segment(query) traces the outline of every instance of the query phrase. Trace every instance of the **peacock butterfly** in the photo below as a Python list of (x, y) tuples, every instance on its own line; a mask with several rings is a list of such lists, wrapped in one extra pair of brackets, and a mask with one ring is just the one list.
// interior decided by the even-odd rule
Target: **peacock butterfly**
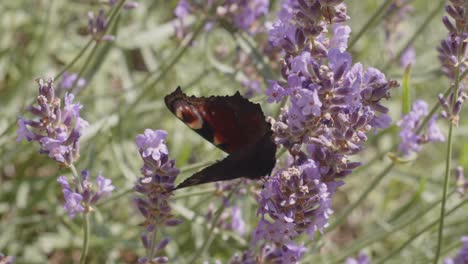
[(186, 96), (178, 86), (175, 91), (165, 97), (165, 104), (171, 112), (193, 130), (220, 149), (229, 154), (226, 158), (196, 173), (178, 185), (175, 189), (206, 183), (234, 179), (242, 177), (253, 179), (257, 179), (270, 173), (277, 162), (275, 156), (276, 146), (272, 138), (271, 125), (267, 122), (259, 104), (255, 104), (242, 97), (238, 91), (233, 96), (218, 96), (204, 97)]

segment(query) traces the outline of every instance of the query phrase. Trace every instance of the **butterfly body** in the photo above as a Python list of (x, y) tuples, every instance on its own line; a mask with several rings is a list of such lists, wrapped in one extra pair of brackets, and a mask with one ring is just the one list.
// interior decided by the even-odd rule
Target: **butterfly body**
[(277, 148), (272, 139), (271, 125), (266, 121), (260, 106), (249, 101), (241, 96), (238, 92), (231, 96), (220, 96), (202, 97), (186, 96), (179, 87), (175, 91), (165, 97), (165, 103), (172, 113), (201, 136), (222, 150), (230, 155), (224, 159), (196, 173), (179, 185), (177, 189), (194, 185), (243, 177), (253, 179), (257, 179), (270, 173), (276, 162), (275, 153)]

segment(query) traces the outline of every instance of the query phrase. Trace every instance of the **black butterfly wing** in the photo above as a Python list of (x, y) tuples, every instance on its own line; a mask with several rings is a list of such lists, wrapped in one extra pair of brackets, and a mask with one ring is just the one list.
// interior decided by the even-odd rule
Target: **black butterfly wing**
[(222, 150), (228, 153), (232, 153), (248, 145), (253, 144), (261, 139), (270, 129), (270, 124), (265, 121), (265, 117), (259, 104), (255, 104), (242, 97), (239, 93), (229, 96), (220, 96), (202, 97), (188, 96), (178, 87), (175, 91), (165, 97), (165, 103), (168, 108), (173, 114), (201, 136)]
[(242, 177), (253, 179), (257, 179), (270, 173), (276, 162), (275, 156), (276, 148), (272, 138), (271, 125), (267, 122), (259, 104), (255, 104), (242, 97), (239, 93), (229, 96), (220, 96), (202, 97), (188, 96), (178, 87), (175, 91), (165, 97), (166, 106), (173, 114), (201, 136), (230, 155), (224, 159), (196, 173), (177, 186), (177, 189), (205, 183), (234, 179)]
[(262, 137), (257, 143), (250, 145), (231, 154), (224, 159), (196, 173), (184, 181), (175, 188), (178, 189), (186, 187), (205, 183), (228, 180), (244, 177), (251, 179), (257, 179), (270, 173), (275, 165), (276, 161), (275, 153), (276, 151), (276, 146), (271, 137), (273, 133), (269, 132)]

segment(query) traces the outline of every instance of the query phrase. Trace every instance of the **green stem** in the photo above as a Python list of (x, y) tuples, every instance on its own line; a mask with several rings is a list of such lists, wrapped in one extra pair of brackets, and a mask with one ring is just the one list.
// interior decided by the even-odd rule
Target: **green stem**
[[(435, 257), (433, 263), (437, 264), (439, 259), (442, 246), (443, 233), (444, 221), (444, 215), (446, 203), (446, 196), (451, 169), (452, 154), (452, 145), (453, 137), (454, 123), (455, 122), (451, 121), (449, 127), (448, 140), (447, 147), (446, 162), (444, 179), (443, 192), (443, 198), (441, 208), (437, 244)], [(455, 71), (454, 90), (451, 103), (452, 109), (456, 103), (459, 91), (460, 69), (460, 63), (456, 66)], [(462, 48), (463, 44), (459, 43), (457, 54), (457, 61), (460, 61), (462, 56)], [(460, 39), (463, 39), (463, 35), (467, 26), (464, 26), (459, 35)], [(465, 22), (468, 17), (468, 12), (465, 12)], [(468, 10), (468, 2), (465, 5), (465, 10)]]
[(191, 37), (174, 57), (168, 65), (162, 70), (161, 71), (158, 76), (153, 82), (149, 84), (141, 91), (139, 96), (132, 102), (128, 108), (132, 111), (136, 108), (135, 107), (140, 101), (148, 96), (147, 92), (154, 88), (157, 83), (162, 80), (165, 75), (176, 64), (185, 53), (187, 51), (191, 44), (202, 30), (204, 27), (207, 21), (205, 18), (198, 26), (195, 30)]
[[(435, 220), (420, 230), (420, 231), (413, 235), (399, 247), (384, 257), (380, 259), (376, 262), (378, 264), (383, 263), (388, 260), (395, 256), (397, 256), (401, 251), (403, 249), (407, 246), (413, 241), (421, 235), (437, 225), (440, 221), (442, 219), (456, 211), (456, 210), (460, 208), (468, 202), (468, 199), (465, 199), (456, 206), (450, 210), (444, 213), (440, 218)], [(435, 262), (437, 262), (438, 256), (441, 253), (437, 252), (436, 253), (436, 257)], [(443, 203), (445, 199), (442, 199)]]
[[(341, 255), (333, 263), (337, 264), (341, 263), (349, 256), (359, 251), (363, 248), (368, 246), (378, 241), (382, 241), (383, 239), (408, 226), (416, 222), (433, 209), (442, 202), (442, 196), (440, 198), (412, 215), (402, 218), (402, 220), (395, 223), (393, 227), (381, 233), (377, 232), (371, 232), (364, 236), (364, 238), (362, 242), (357, 241), (348, 249)], [(455, 192), (454, 190), (450, 192), (449, 196), (453, 195)]]
[(126, 196), (126, 195), (134, 192), (134, 188), (133, 187), (120, 193), (115, 195), (113, 195), (109, 198), (100, 202), (97, 203), (96, 206), (102, 206), (106, 204), (111, 203), (121, 198), (122, 197)]
[(374, 13), (356, 35), (356, 36), (352, 38), (349, 45), (348, 46), (348, 50), (352, 50), (351, 49), (362, 36), (374, 23), (388, 7), (393, 1), (394, 0), (386, 0)]
[(65, 72), (71, 68), (84, 54), (89, 47), (93, 42), (93, 40), (89, 40), (88, 42), (82, 50), (74, 57), (72, 61), (63, 68), (54, 78), (54, 80), (56, 80), (60, 78), (64, 73)]
[(452, 152), (453, 124), (451, 123), (449, 127), (448, 141), (447, 146), (447, 152), (444, 181), (443, 188), (443, 199), (442, 199), (440, 215), (439, 222), (438, 239), (435, 258), (434, 259), (434, 263), (437, 264), (439, 258), (442, 245), (443, 231), (444, 222), (445, 216), (444, 218), (446, 203), (446, 198), (450, 173), (451, 168)]
[(381, 181), (392, 169), (395, 165), (394, 163), (391, 163), (377, 176), (374, 179), (367, 187), (366, 189), (355, 202), (351, 205), (338, 217), (336, 221), (334, 221), (326, 231), (327, 233), (331, 231), (342, 223), (360, 203), (364, 201), (372, 190), (376, 189), (375, 188)]
[(85, 264), (86, 262), (86, 258), (88, 253), (89, 245), (90, 230), (89, 217), (89, 212), (87, 211), (86, 210), (83, 214), (83, 237), (84, 235), (83, 242), (83, 246), (82, 253), (80, 259), (80, 264)]
[(92, 60), (98, 49), (100, 43), (102, 39), (107, 33), (112, 27), (113, 29), (116, 19), (117, 15), (124, 4), (126, 0), (121, 0), (115, 8), (111, 11), (108, 22), (108, 25), (97, 40), (95, 40), (95, 44), (91, 52), (87, 57), (84, 64), (81, 68), (80, 72), (77, 74), (77, 78), (74, 81), (71, 89), (72, 93), (76, 93), (76, 86), (79, 80), (84, 74)]
[[(196, 263), (196, 260), (201, 256), (205, 254), (205, 253), (209, 248), (213, 240), (213, 237), (214, 231), (221, 217), (221, 215), (226, 208), (226, 204), (227, 203), (223, 202), (220, 207), (217, 211), (215, 217), (212, 222), (211, 225), (210, 229), (206, 238), (203, 244), (200, 249), (196, 250), (196, 252), (192, 258), (189, 262), (190, 263)], [(229, 194), (227, 198), (227, 202), (228, 201), (232, 198), (233, 194), (237, 192), (238, 189), (242, 183), (242, 181), (239, 181)]]

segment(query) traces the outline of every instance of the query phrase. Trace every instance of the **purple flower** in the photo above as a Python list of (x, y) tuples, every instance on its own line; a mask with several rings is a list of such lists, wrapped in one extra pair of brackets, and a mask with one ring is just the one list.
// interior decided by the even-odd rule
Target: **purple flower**
[(358, 257), (357, 259), (352, 258), (350, 257), (346, 259), (346, 263), (344, 264), (369, 264), (371, 263), (370, 259), (365, 253), (361, 252)]
[[(286, 169), (280, 170), (268, 180), (260, 194), (259, 202), (260, 206), (258, 212), (262, 216), (254, 235), (254, 243), (260, 239), (277, 243), (284, 244), (290, 243), (300, 234), (304, 232), (308, 233), (313, 240), (315, 231), (322, 231), (328, 224), (328, 218), (332, 212), (331, 207), (331, 198), (337, 187), (343, 184), (340, 182), (321, 182), (321, 178), (320, 169), (313, 160), (308, 159), (298, 166), (293, 166)], [(272, 219), (272, 221), (266, 220), (268, 218)]]
[(143, 135), (137, 135), (136, 140), (136, 144), (140, 151), (143, 150), (141, 153), (142, 158), (147, 158), (149, 157), (155, 161), (160, 161), (163, 155), (168, 155), (168, 150), (165, 144), (165, 140), (167, 136), (167, 132), (162, 130), (156, 130), (146, 129)]
[(405, 50), (401, 56), (400, 59), (400, 63), (401, 67), (405, 68), (409, 65), (414, 65), (416, 60), (416, 53), (414, 48), (411, 47), (406, 49)]
[(231, 226), (232, 224), (232, 229), (238, 233), (238, 234), (242, 235), (244, 234), (246, 230), (246, 226), (244, 221), (242, 217), (242, 212), (241, 208), (240, 208), (236, 206), (232, 207), (232, 220)]
[(413, 152), (419, 152), (421, 148), (421, 145), (429, 142), (444, 141), (444, 137), (442, 133), (435, 122), (437, 118), (436, 116), (431, 117), (428, 124), (428, 128), (426, 133), (422, 134), (416, 134), (416, 130), (417, 130), (421, 123), (428, 114), (428, 108), (427, 103), (421, 100), (416, 100), (413, 104), (411, 112), (404, 116), (397, 124), (397, 125), (401, 127), (400, 138), (401, 136), (401, 143), (397, 149), (405, 155), (408, 155)]
[(337, 24), (333, 26), (333, 35), (330, 41), (330, 48), (335, 48), (339, 50), (341, 52), (345, 52), (348, 46), (348, 40), (351, 32), (351, 28), (349, 26)]
[(283, 49), (284, 57), (281, 61), (281, 75), (286, 82), (272, 80), (266, 92), (269, 102), (279, 102), (289, 98), (278, 119), (271, 122), (276, 143), (283, 146), (290, 154), (292, 161), (279, 168), (267, 179), (257, 198), (259, 205), (258, 213), (261, 219), (253, 235), (253, 242), (275, 243), (284, 247), (294, 242), (300, 234), (306, 233), (313, 239), (316, 232), (322, 232), (327, 227), (329, 218), (332, 213), (331, 206), (332, 196), (343, 183), (343, 177), (351, 173), (361, 163), (350, 161), (350, 156), (360, 152), (369, 132), (389, 125), (391, 121), (387, 114), (388, 110), (383, 104), (383, 100), (390, 98), (390, 90), (397, 86), (396, 82), (387, 80), (384, 74), (374, 68), (365, 68), (359, 63), (353, 64), (351, 54), (346, 52), (351, 28), (343, 24), (348, 18), (343, 1), (298, 1), (288, 0), (283, 2), (278, 18), (270, 27), (269, 40), (271, 45)]
[(176, 24), (176, 30), (178, 37), (182, 37), (184, 34), (184, 28), (183, 19), (191, 14), (196, 15), (200, 13), (205, 13), (209, 11), (214, 7), (216, 11), (216, 17), (214, 20), (222, 19), (229, 22), (234, 26), (242, 30), (244, 30), (250, 33), (254, 33), (258, 32), (261, 25), (259, 22), (260, 19), (268, 14), (269, 6), (269, 0), (254, 0), (250, 1), (242, 0), (224, 0), (215, 7), (213, 1), (206, 1), (202, 4), (198, 3), (191, 3), (191, 1), (185, 0), (180, 0), (175, 9), (174, 13), (178, 20)]
[(15, 258), (11, 256), (6, 256), (1, 253), (0, 254), (0, 263), (5, 264), (13, 264), (15, 262)]
[(86, 80), (83, 78), (79, 78), (77, 81), (78, 75), (79, 74), (73, 73), (64, 72), (62, 78), (62, 80), (59, 85), (60, 89), (66, 90), (70, 90), (75, 84), (76, 81), (76, 87), (79, 88), (83, 87), (86, 83)]
[(468, 236), (463, 236), (461, 239), (462, 243), (463, 243), (462, 247), (455, 258), (448, 258), (444, 259), (444, 264), (464, 264), (468, 263)]
[(64, 199), (65, 197), (65, 203), (64, 208), (68, 213), (71, 218), (74, 218), (77, 213), (85, 212), (84, 211), (85, 209), (81, 204), (83, 197), (81, 194), (75, 192), (71, 192), (71, 191), (67, 189), (63, 189)]
[[(440, 45), (437, 49), (439, 53), (439, 59), (442, 65), (442, 70), (452, 82), (455, 82), (455, 78), (457, 78), (457, 71), (459, 74), (458, 87), (454, 87), (447, 97), (439, 96), (439, 99), (442, 103), (444, 109), (443, 116), (451, 121), (454, 125), (458, 125), (459, 121), (459, 114), (462, 108), (463, 103), (467, 97), (468, 81), (468, 77), (461, 78), (461, 74), (467, 71), (468, 67), (466, 61), (468, 60), (467, 43), (468, 34), (465, 27), (466, 23), (466, 14), (468, 10), (466, 10), (466, 4), (462, 1), (450, 1), (448, 5), (446, 5), (445, 10), (451, 19), (447, 16), (443, 16), (443, 22), (449, 33), (447, 38), (441, 41)], [(458, 91), (457, 95), (454, 91)]]
[(275, 81), (269, 81), (269, 85), (270, 84), (266, 91), (266, 94), (268, 97), (267, 101), (270, 103), (275, 102), (281, 102), (282, 99), (287, 95), (285, 89), (281, 86)]
[(56, 181), (61, 185), (65, 200), (64, 208), (68, 213), (71, 218), (75, 217), (77, 213), (82, 213), (98, 202), (101, 198), (110, 194), (115, 188), (112, 184), (111, 180), (103, 177), (101, 173), (99, 173), (96, 179), (97, 190), (95, 190), (94, 185), (89, 180), (89, 171), (83, 170), (80, 179), (73, 178), (72, 185), (65, 176), (60, 176)]
[(13, 264), (15, 258), (11, 256), (6, 256), (1, 253), (0, 254), (0, 263), (5, 264)]
[(108, 21), (105, 14), (103, 9), (100, 9), (97, 16), (95, 16), (93, 12), (88, 12), (88, 30), (89, 34), (93, 37), (94, 40), (99, 41), (113, 41), (115, 40), (115, 36), (107, 34), (106, 33), (108, 25)]
[[(141, 169), (142, 177), (138, 179), (135, 189), (140, 195), (134, 199), (136, 206), (140, 212), (145, 218), (145, 224), (146, 229), (142, 235), (142, 242), (148, 252), (161, 251), (167, 244), (166, 240), (162, 240), (157, 246), (155, 241), (150, 242), (148, 238), (154, 238), (154, 233), (162, 226), (175, 226), (182, 222), (173, 217), (169, 203), (171, 192), (174, 188), (174, 182), (179, 171), (175, 166), (175, 161), (169, 159), (169, 153), (165, 141), (167, 135), (167, 131), (146, 129), (143, 134), (136, 135), (136, 144), (144, 163)], [(140, 258), (139, 263), (167, 263), (167, 257), (150, 258)]]
[(175, 16), (181, 19), (182, 19), (190, 15), (192, 7), (191, 6), (187, 0), (180, 0), (177, 5), (174, 11)]
[(31, 106), (27, 109), (37, 118), (29, 120), (23, 117), (19, 117), (17, 122), (18, 126), (17, 135), (18, 133), (17, 141), (26, 140), (39, 142), (41, 146), (40, 153), (46, 154), (63, 165), (69, 166), (79, 158), (79, 141), (83, 130), (89, 126), (88, 122), (80, 117), (80, 112), (82, 105), (78, 103), (73, 103), (74, 96), (71, 94), (65, 94), (65, 105), (61, 109), (61, 100), (55, 96), (55, 92), (52, 85), (53, 81), (51, 78), (46, 81), (38, 79), (39, 89), (39, 95), (37, 98), (37, 106)]

